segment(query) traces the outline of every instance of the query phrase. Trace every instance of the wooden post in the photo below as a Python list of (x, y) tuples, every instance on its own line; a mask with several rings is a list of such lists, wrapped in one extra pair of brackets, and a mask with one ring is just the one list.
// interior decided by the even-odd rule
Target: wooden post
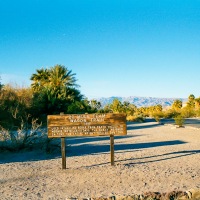
[[(61, 137), (61, 148), (62, 162), (62, 169), (66, 169), (66, 152), (65, 145), (66, 147), (65, 142), (65, 137)], [(64, 115), (64, 112), (61, 112), (60, 115)]]
[(62, 162), (62, 169), (66, 169), (66, 156), (65, 143), (65, 139), (63, 136), (61, 139), (61, 148)]
[(111, 160), (111, 166), (114, 166), (114, 135), (110, 135), (110, 146)]

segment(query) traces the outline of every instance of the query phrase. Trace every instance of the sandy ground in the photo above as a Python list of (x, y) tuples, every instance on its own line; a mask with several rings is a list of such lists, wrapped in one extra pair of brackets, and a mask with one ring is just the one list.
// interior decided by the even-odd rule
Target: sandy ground
[(196, 130), (189, 128), (175, 128), (171, 126), (160, 125), (154, 122), (144, 123), (145, 124), (128, 123), (128, 135), (121, 137), (115, 137), (115, 166), (110, 166), (109, 137), (77, 138), (67, 139), (67, 170), (61, 170), (61, 160), (59, 152), (53, 154), (47, 155), (39, 150), (38, 151), (15, 153), (0, 153), (0, 199), (64, 199), (72, 197), (77, 197), (81, 198), (120, 195), (140, 194), (144, 192), (168, 192), (174, 190), (181, 190), (185, 191), (194, 188), (200, 188), (200, 130)]

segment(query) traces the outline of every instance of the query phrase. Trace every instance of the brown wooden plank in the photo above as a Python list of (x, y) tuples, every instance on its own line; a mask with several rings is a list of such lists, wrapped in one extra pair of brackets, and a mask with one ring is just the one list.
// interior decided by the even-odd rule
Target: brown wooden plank
[(108, 113), (104, 114), (76, 114), (60, 115), (62, 116), (56, 115), (48, 115), (48, 137), (52, 138), (61, 137), (87, 136), (99, 136), (120, 135), (125, 135), (127, 134), (126, 125), (126, 115), (124, 114), (119, 114)]

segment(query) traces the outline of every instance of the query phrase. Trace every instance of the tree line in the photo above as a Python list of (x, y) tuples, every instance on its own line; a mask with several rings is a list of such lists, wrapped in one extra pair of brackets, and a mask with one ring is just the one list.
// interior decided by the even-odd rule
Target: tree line
[(31, 82), (31, 86), (22, 88), (17, 86), (7, 85), (2, 85), (0, 82), (0, 125), (7, 128), (16, 128), (20, 125), (22, 120), (28, 123), (33, 119), (38, 119), (45, 124), (47, 115), (52, 114), (58, 114), (63, 111), (65, 114), (88, 113), (96, 113), (101, 106), (100, 103), (95, 100), (89, 100), (81, 94), (76, 78), (76, 74), (63, 65), (55, 65), (55, 66), (45, 69), (44, 68), (36, 70), (36, 73), (32, 74), (30, 78)]
[(160, 104), (154, 106), (142, 107), (136, 107), (135, 105), (125, 101), (126, 102), (121, 102), (117, 99), (114, 99), (112, 103), (105, 106), (103, 110), (105, 112), (121, 113), (125, 113), (127, 116), (127, 120), (130, 121), (144, 121), (145, 117), (148, 117), (155, 118), (156, 121), (160, 121), (161, 118), (175, 118), (179, 117), (183, 118), (196, 117), (200, 117), (200, 97), (196, 98), (192, 93), (188, 98), (188, 101), (183, 103), (182, 101), (177, 99), (173, 102), (172, 106), (166, 107), (163, 108)]
[(66, 114), (100, 113), (124, 113), (127, 117), (127, 121), (133, 121), (144, 122), (146, 117), (152, 117), (159, 122), (161, 118), (174, 118), (178, 125), (182, 125), (184, 117), (200, 117), (200, 97), (196, 99), (194, 95), (188, 96), (188, 101), (184, 104), (179, 100), (175, 100), (170, 108), (168, 109), (163, 108), (162, 105), (158, 105), (146, 107), (137, 107), (129, 102), (122, 102), (115, 98), (112, 103), (111, 103), (102, 108), (101, 103), (95, 100), (89, 100), (81, 94), (76, 78), (74, 73), (63, 65), (56, 65), (46, 69), (39, 69), (30, 77), (31, 83), (31, 87), (20, 87), (7, 84), (7, 85), (0, 84), (0, 150), (18, 151), (22, 149), (27, 149), (40, 148), (49, 153), (55, 150), (57, 146), (47, 136), (46, 129), (47, 115), (54, 114), (60, 114), (60, 112), (64, 112)]
[(185, 105), (179, 100), (175, 100), (170, 108), (168, 109), (163, 108), (162, 105), (158, 105), (146, 107), (141, 107), (137, 108), (135, 105), (128, 102), (121, 102), (117, 99), (114, 99), (112, 103), (107, 105), (102, 109), (101, 103), (95, 100), (89, 100), (81, 94), (77, 83), (76, 74), (63, 65), (55, 65), (55, 66), (48, 68), (37, 69), (35, 73), (30, 78), (32, 86), (23, 88), (21, 87), (0, 84), (0, 125), (6, 128), (16, 128), (20, 125), (22, 120), (28, 123), (33, 119), (37, 119), (45, 124), (47, 115), (52, 114), (58, 114), (61, 112), (68, 114), (98, 113), (125, 113), (127, 116), (127, 120), (132, 121), (144, 121), (144, 117), (153, 117), (158, 121), (162, 118), (173, 118), (181, 115), (183, 118), (190, 117), (200, 117), (200, 97), (196, 99), (194, 95), (190, 95)]

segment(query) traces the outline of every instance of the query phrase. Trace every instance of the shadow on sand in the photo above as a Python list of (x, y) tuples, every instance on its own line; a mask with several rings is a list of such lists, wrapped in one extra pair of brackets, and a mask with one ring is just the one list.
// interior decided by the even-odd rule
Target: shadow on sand
[[(130, 167), (134, 165), (137, 165), (151, 163), (163, 161), (178, 158), (188, 156), (200, 153), (200, 150), (192, 150), (190, 151), (181, 151), (169, 153), (156, 155), (152, 156), (138, 158), (134, 158), (121, 160), (115, 160), (115, 164), (126, 162), (124, 165)], [(105, 162), (107, 163), (102, 163), (90, 166), (88, 167), (96, 166), (100, 166), (109, 164), (111, 162)], [(127, 161), (132, 161), (129, 163), (127, 163)], [(150, 159), (152, 160), (146, 160), (143, 159)], [(141, 161), (143, 160), (144, 160), (145, 161)]]
[[(38, 150), (38, 151), (25, 152), (15, 153), (8, 153), (0, 154), (1, 156), (0, 164), (15, 162), (37, 161), (52, 159), (59, 158), (61, 157), (60, 149), (54, 153), (50, 154), (47, 154)], [(107, 138), (107, 143), (105, 144), (78, 143), (75, 145), (69, 146), (67, 149), (67, 154), (66, 152), (67, 157), (71, 157), (88, 155), (103, 154), (108, 154), (110, 153), (110, 149), (109, 138)], [(179, 140), (175, 140), (171, 141), (165, 141), (155, 142), (141, 143), (129, 144), (115, 143), (115, 154), (117, 153), (122, 153), (117, 151), (129, 152), (132, 152), (140, 150), (147, 148), (153, 148), (163, 146), (167, 146), (184, 144), (186, 142)]]
[(134, 130), (141, 129), (152, 128), (160, 126), (161, 126), (163, 125), (158, 123), (156, 124), (143, 124), (135, 126), (131, 125), (133, 126), (129, 126), (128, 125), (127, 130)]
[[(110, 139), (110, 137), (108, 136), (105, 137), (103, 136), (99, 137), (75, 137), (67, 138), (66, 140), (67, 144), (71, 144), (70, 145), (75, 144), (82, 143), (80, 144), (85, 143), (89, 143), (96, 142), (105, 141), (109, 141)], [(143, 135), (125, 135), (123, 136), (117, 136), (113, 137), (116, 139), (114, 140), (119, 139), (123, 139), (137, 137), (141, 136), (140, 137)]]
[[(119, 153), (117, 151), (129, 152), (132, 151), (132, 152), (143, 149), (150, 148), (165, 146), (178, 145), (186, 143), (186, 142), (179, 140), (172, 140), (174, 141), (169, 141), (151, 142), (145, 143), (125, 144), (115, 143), (114, 147), (115, 151), (115, 153)], [(70, 147), (70, 151), (68, 152), (68, 156), (79, 156), (88, 155), (99, 154), (110, 153), (110, 145), (109, 143), (107, 144), (100, 145), (94, 144), (83, 144), (76, 146), (72, 146)]]
[[(66, 138), (66, 142), (67, 145), (66, 152), (67, 157), (79, 156), (101, 154), (110, 154), (110, 141), (109, 137), (81, 137), (77, 138)], [(39, 149), (34, 151), (14, 152), (0, 152), (0, 164), (16, 162), (39, 161), (53, 159), (61, 157), (60, 146), (59, 144), (59, 148), (54, 152), (50, 154), (47, 154), (43, 151)], [(141, 137), (145, 135), (132, 135), (122, 136), (115, 136), (115, 154), (119, 153), (128, 152), (133, 152), (148, 148), (155, 148), (163, 146), (168, 146), (184, 144), (186, 142), (179, 140), (166, 141), (139, 143), (123, 143), (123, 139), (135, 137)], [(195, 151), (184, 151), (171, 153), (169, 154), (157, 155), (147, 158), (153, 158), (150, 160), (144, 162), (145, 157), (139, 158), (142, 160), (136, 162), (127, 164), (127, 165), (147, 163), (150, 162), (156, 162), (160, 161), (184, 156), (188, 156), (196, 153), (200, 153), (198, 149)], [(127, 123), (127, 130), (134, 130), (148, 128), (156, 127), (161, 125), (157, 123), (152, 123), (156, 121), (153, 119), (147, 119), (145, 123)], [(128, 160), (116, 160), (116, 162), (126, 161)], [(57, 141), (60, 145), (60, 139), (57, 139)], [(102, 165), (107, 163), (101, 163), (98, 165)], [(161, 158), (159, 158), (160, 156), (166, 156)], [(104, 143), (99, 144), (100, 141)], [(129, 161), (134, 160), (133, 158)]]
[(151, 118), (147, 118), (144, 123), (132, 122), (127, 122), (127, 130), (134, 130), (141, 129), (152, 128), (161, 126), (164, 124), (158, 123), (154, 120), (156, 119)]
[[(200, 119), (198, 118), (186, 118), (184, 124), (187, 126), (191, 126), (196, 128), (200, 128)], [(175, 124), (175, 123), (174, 119), (162, 119), (161, 122), (167, 124)]]

